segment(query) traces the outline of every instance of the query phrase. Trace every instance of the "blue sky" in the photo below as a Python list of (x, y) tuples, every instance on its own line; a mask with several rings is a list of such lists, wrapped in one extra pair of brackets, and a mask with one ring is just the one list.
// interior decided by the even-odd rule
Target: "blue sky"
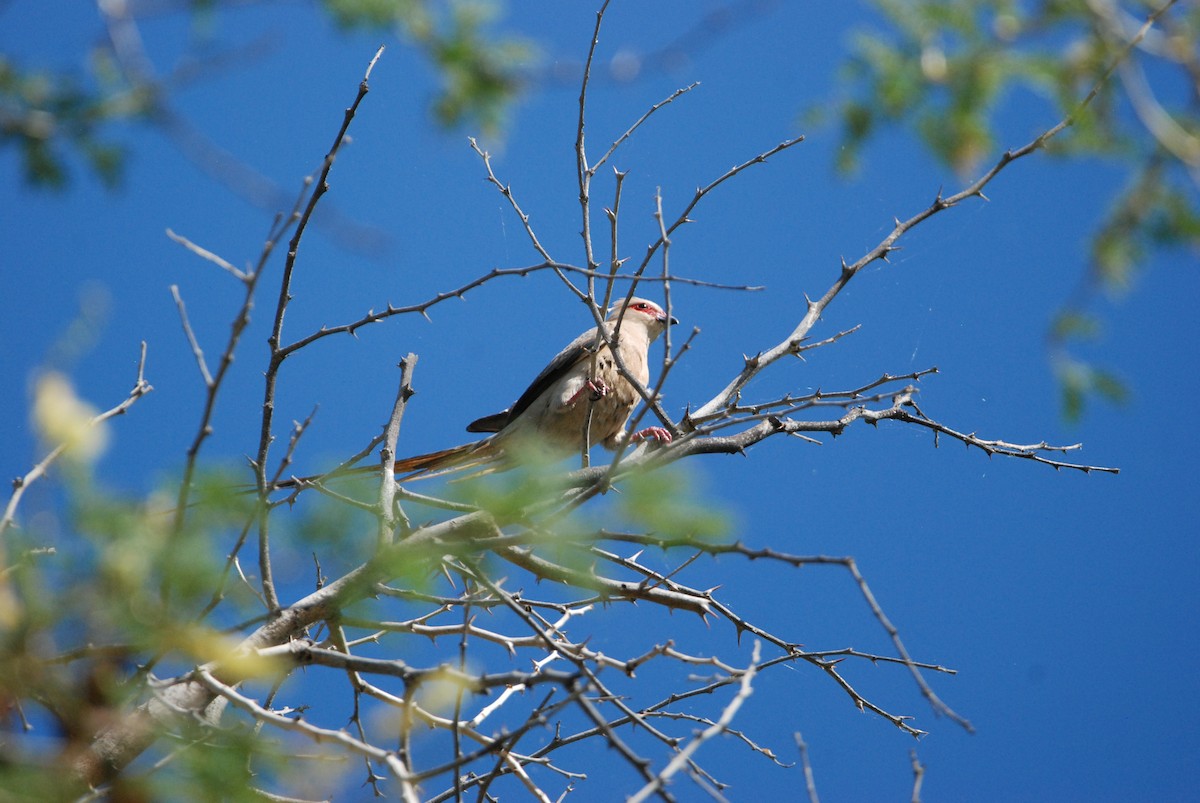
[[(1040, 154), (1013, 165), (977, 200), (938, 216), (906, 237), (892, 263), (869, 266), (830, 307), (815, 337), (862, 325), (855, 335), (773, 370), (748, 388), (747, 399), (850, 386), (936, 365), (941, 373), (920, 383), (924, 412), (956, 429), (1017, 442), (1085, 443), (1080, 461), (1121, 467), (1120, 476), (1089, 475), (993, 457), (900, 425), (856, 426), (819, 446), (776, 437), (740, 457), (706, 457), (686, 465), (705, 498), (728, 512), (741, 541), (797, 554), (852, 555), (915, 658), (956, 668), (956, 677), (929, 676), (938, 695), (977, 726), (973, 736), (933, 714), (902, 668), (847, 664), (849, 682), (890, 712), (910, 714), (929, 735), (916, 743), (879, 718), (859, 713), (833, 684), (805, 664), (764, 673), (735, 727), (794, 762), (793, 731), (804, 733), (821, 796), (834, 801), (907, 796), (910, 747), (927, 767), (924, 800), (1186, 800), (1194, 793), (1200, 759), (1197, 611), (1199, 479), (1188, 406), (1199, 391), (1200, 277), (1191, 254), (1164, 254), (1146, 267), (1127, 296), (1102, 303), (1106, 332), (1089, 353), (1123, 377), (1133, 394), (1126, 407), (1092, 406), (1078, 424), (1065, 423), (1044, 349), (1046, 325), (1081, 279), (1088, 239), (1124, 174), (1104, 160), (1067, 162)], [(725, 169), (802, 132), (808, 141), (739, 176), (705, 201), (671, 246), (673, 270), (700, 280), (767, 287), (755, 294), (677, 286), (671, 296), (682, 325), (703, 330), (664, 390), (672, 415), (711, 398), (751, 354), (783, 340), (803, 313), (804, 294), (817, 296), (892, 227), (962, 181), (931, 160), (903, 130), (886, 131), (865, 150), (862, 173), (850, 181), (835, 175), (836, 131), (801, 122), (801, 110), (837, 97), (836, 69), (862, 8), (829, 4), (765, 4), (680, 62), (620, 83), (601, 76), (591, 90), (588, 137), (596, 155), (653, 103), (694, 80), (702, 85), (655, 116), (612, 162), (629, 173), (622, 202), (622, 244), (636, 260), (656, 235), (653, 194), (660, 187), (668, 218)], [(122, 398), (132, 383), (139, 341), (148, 341), (151, 394), (114, 427), (114, 444), (101, 464), (104, 481), (122, 492), (145, 493), (179, 468), (201, 410), (201, 385), (167, 288), (178, 284), (200, 341), (214, 353), (241, 296), (235, 282), (166, 238), (167, 227), (240, 265), (256, 259), (272, 217), (211, 179), (154, 130), (128, 125), (113, 132), (132, 152), (122, 189), (109, 193), (80, 168), (70, 191), (57, 195), (25, 188), (12, 152), (0, 153), (0, 235), (3, 473), (18, 476), (39, 456), (27, 422), (30, 380), (48, 360), (71, 374), (81, 395), (103, 408)], [(432, 72), (398, 41), (388, 44), (333, 174), (327, 202), (344, 218), (378, 233), (349, 249), (324, 227), (305, 236), (287, 329), (294, 336), (458, 286), (487, 270), (539, 261), (461, 131), (442, 132), (429, 122)], [(507, 405), (558, 348), (588, 325), (585, 310), (546, 276), (500, 280), (418, 317), (393, 319), (349, 337), (329, 338), (285, 365), (278, 408), (281, 423), (319, 411), (297, 459), (297, 473), (317, 470), (361, 447), (387, 418), (403, 353), (420, 355), (400, 451), (413, 454), (463, 442), (465, 423)], [(267, 40), (269, 50), (179, 91), (177, 108), (234, 156), (291, 192), (323, 157), (380, 37), (342, 34), (306, 5), (269, 6), (219, 14), (218, 41), (231, 45)], [(692, 586), (722, 585), (726, 602), (748, 618), (811, 648), (891, 649), (848, 576), (834, 568), (783, 569), (728, 557), (688, 567)], [(544, 76), (512, 111), (503, 139), (480, 137), (553, 256), (582, 263), (573, 148), (578, 84)], [(51, 16), (27, 0), (0, 9), (0, 44), (25, 66), (79, 68), (102, 27), (84, 3)], [(262, 295), (219, 410), (205, 459), (233, 466), (254, 449), (271, 300)], [(536, 41), (545, 66), (578, 69), (595, 17), (590, 4), (536, 4), (512, 9), (501, 27)], [(635, 640), (624, 608), (594, 619), (597, 642), (629, 650), (674, 636), (737, 665), (749, 659), (726, 623), (707, 628), (646, 613)], [(651, 19), (633, 3), (613, 3), (598, 57), (655, 52), (697, 18), (691, 3), (661, 3)], [(803, 779), (726, 740), (700, 754), (736, 798), (793, 799)], [(1011, 96), (1002, 107), (1003, 146), (1018, 146), (1058, 120), (1038, 97)], [(166, 71), (187, 47), (185, 21), (168, 15), (143, 26), (149, 54)], [(85, 304), (102, 310), (87, 347), (55, 351)], [(593, 193), (600, 205), (612, 199), (611, 173), (600, 175)], [(53, 503), (53, 495), (30, 492), (25, 516)], [(586, 784), (570, 800), (614, 799)]]

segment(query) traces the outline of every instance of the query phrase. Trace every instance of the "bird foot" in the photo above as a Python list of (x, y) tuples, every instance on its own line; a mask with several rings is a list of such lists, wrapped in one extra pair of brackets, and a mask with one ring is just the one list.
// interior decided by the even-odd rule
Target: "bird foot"
[(639, 442), (648, 439), (652, 439), (661, 444), (672, 442), (672, 436), (669, 430), (665, 428), (657, 426), (652, 426), (635, 432), (631, 437), (632, 442)]
[(589, 380), (576, 392), (567, 400), (566, 406), (573, 406), (585, 392), (588, 392), (590, 399), (594, 402), (608, 395), (610, 389), (606, 383), (601, 379), (597, 377)]

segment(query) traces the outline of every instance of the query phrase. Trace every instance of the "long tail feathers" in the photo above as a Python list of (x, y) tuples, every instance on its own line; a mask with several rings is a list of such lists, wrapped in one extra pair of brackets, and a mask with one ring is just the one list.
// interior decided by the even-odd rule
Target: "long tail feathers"
[(406, 458), (395, 462), (394, 470), (396, 475), (405, 475), (402, 479), (412, 479), (438, 472), (469, 467), (494, 460), (498, 456), (495, 449), (491, 448), (492, 444), (491, 438), (478, 441), (422, 455)]
[[(499, 457), (499, 450), (493, 448), (493, 438), (485, 439), (442, 450), (395, 461), (394, 470), (399, 482), (436, 476), (449, 472), (483, 465), (496, 461)], [(325, 474), (298, 479), (294, 478), (276, 483), (276, 489), (289, 489), (301, 484), (347, 476), (376, 473), (380, 470), (375, 466), (358, 466)]]

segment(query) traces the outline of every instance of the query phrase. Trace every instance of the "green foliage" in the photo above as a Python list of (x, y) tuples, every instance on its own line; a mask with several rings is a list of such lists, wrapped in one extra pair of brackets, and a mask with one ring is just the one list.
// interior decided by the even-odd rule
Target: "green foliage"
[(521, 73), (532, 57), (529, 44), (516, 39), (499, 37), (486, 30), (496, 15), (494, 5), (470, 0), (459, 0), (446, 4), (417, 0), (325, 0), (325, 5), (339, 25), (348, 28), (392, 28), (403, 34), (428, 57), (441, 76), (442, 89), (433, 105), (434, 116), (443, 126), (452, 127), (467, 124), (479, 125), (488, 133), (494, 133), (502, 124), (505, 111), (521, 90)]
[[(169, 495), (153, 494), (146, 500), (123, 496), (97, 484), (86, 463), (63, 464), (68, 517), (60, 521), (47, 513), (30, 516), (31, 527), (5, 532), (8, 559), (3, 574), (4, 610), (0, 622), (0, 715), (29, 721), (47, 749), (43, 754), (22, 755), (10, 750), (0, 764), (0, 787), (17, 796), (3, 799), (70, 800), (86, 792), (77, 776), (65, 768), (121, 710), (141, 700), (130, 698), (143, 690), (139, 668), (162, 661), (186, 667), (220, 659), (253, 675), (271, 675), (274, 668), (262, 659), (230, 658), (239, 638), (197, 618), (202, 606), (222, 584), (221, 550), (213, 543), (234, 541), (225, 529), (241, 524), (253, 511), (253, 499), (231, 490), (229, 475), (215, 473), (197, 478), (197, 502), (182, 527), (176, 528)], [(271, 766), (269, 745), (259, 744), (249, 729), (196, 730), (175, 735), (183, 740), (163, 743), (167, 754), (177, 751), (168, 768), (145, 777), (132, 772), (111, 791), (115, 799), (174, 799), (179, 789), (204, 790), (200, 800), (248, 800), (250, 769)], [(234, 593), (226, 617), (241, 608)]]
[(0, 150), (12, 147), (21, 154), (25, 180), (30, 186), (61, 190), (69, 184), (68, 153), (75, 150), (103, 182), (111, 188), (118, 184), (125, 153), (120, 146), (104, 140), (101, 135), (102, 126), (114, 116), (114, 111), (101, 95), (85, 89), (78, 80), (69, 74), (25, 71), (0, 55)]
[[(11, 147), (21, 155), (25, 183), (34, 187), (63, 191), (71, 185), (73, 160), (79, 160), (110, 189), (119, 185), (127, 157), (126, 148), (112, 139), (111, 123), (122, 121), (155, 122), (169, 97), (167, 85), (151, 81), (149, 76), (129, 73), (108, 47), (101, 46), (89, 53), (89, 72), (85, 77), (68, 73), (24, 69), (0, 55), (0, 151)], [(471, 124), (493, 134), (502, 127), (506, 110), (521, 92), (523, 72), (533, 57), (529, 43), (494, 33), (489, 26), (495, 15), (490, 4), (460, 0), (447, 4), (427, 0), (324, 0), (323, 7), (341, 28), (391, 31), (405, 38), (427, 58), (441, 78), (442, 89), (433, 102), (432, 115), (444, 128)], [(211, 39), (217, 27), (219, 7), (210, 1), (185, 4), (197, 38)]]
[[(892, 125), (913, 130), (936, 157), (965, 178), (972, 177), (1003, 148), (1024, 145), (1026, 141), (997, 143), (997, 115), (1008, 97), (1025, 92), (1044, 99), (1048, 108), (1042, 130), (1069, 116), (1073, 125), (1047, 147), (1058, 156), (1102, 156), (1126, 167), (1131, 178), (1094, 234), (1083, 296), (1060, 314), (1048, 337), (1056, 358), (1067, 418), (1078, 417), (1089, 394), (1119, 401), (1126, 390), (1110, 372), (1064, 355), (1073, 339), (1095, 335), (1094, 318), (1082, 309), (1095, 290), (1116, 295), (1131, 286), (1141, 265), (1162, 249), (1185, 249), (1193, 265), (1200, 246), (1200, 198), (1192, 175), (1200, 161), (1200, 113), (1195, 105), (1171, 95), (1172, 79), (1193, 87), (1200, 32), (1200, 6), (1180, 4), (1157, 22), (1155, 46), (1126, 54), (1127, 43), (1144, 16), (1161, 5), (1142, 3), (1135, 9), (1065, 0), (1019, 3), (1014, 0), (874, 0), (883, 22), (854, 36), (843, 76), (843, 98), (838, 105), (843, 146), (837, 158), (841, 170), (857, 170), (865, 143)], [(1084, 110), (1080, 103), (1119, 59), (1123, 71), (1109, 79)]]
[(498, 471), (496, 466), (488, 466), (476, 474), (454, 482), (454, 496), (466, 503), (487, 511), (498, 522), (516, 522), (529, 521), (534, 514), (560, 499), (565, 489), (561, 460), (556, 460), (534, 441), (527, 443), (513, 443), (506, 450), (506, 463), (504, 470)]
[(448, 33), (430, 42), (429, 47), (433, 60), (441, 68), (444, 88), (434, 107), (436, 116), (444, 126), (460, 125), (469, 120), (476, 120), (486, 132), (496, 132), (503, 122), (505, 110), (519, 92), (521, 86), (520, 73), (532, 57), (528, 44), (514, 40), (489, 42), (481, 30), (489, 17), (484, 6), (456, 4), (452, 12), (453, 25)]
[(1052, 336), (1060, 340), (1075, 339), (1094, 339), (1100, 334), (1100, 324), (1094, 317), (1081, 312), (1070, 310), (1065, 310), (1058, 315), (1053, 324), (1051, 330)]
[(668, 468), (638, 473), (622, 484), (619, 502), (621, 513), (639, 529), (670, 539), (689, 539), (716, 540), (728, 534), (733, 527), (727, 514), (697, 492), (696, 481), (676, 465)]
[(1129, 393), (1125, 383), (1112, 373), (1080, 361), (1063, 357), (1057, 362), (1056, 371), (1060, 383), (1061, 393), (1062, 414), (1065, 419), (1072, 422), (1080, 419), (1085, 409), (1088, 398), (1095, 395), (1115, 404), (1124, 404), (1128, 399)]
[(202, 729), (194, 726), (182, 736), (184, 747), (165, 772), (152, 775), (146, 781), (147, 800), (176, 800), (180, 789), (188, 789), (187, 799), (196, 801), (260, 803), (265, 797), (253, 787), (262, 783), (261, 776), (265, 773), (272, 775), (285, 768), (285, 757), (268, 742), (259, 740), (251, 728)]
[[(994, 117), (1003, 100), (1014, 91), (1025, 91), (1053, 102), (1060, 118), (1076, 111), (1082, 98), (1109, 67), (1123, 43), (1110, 42), (1097, 32), (1091, 13), (1082, 3), (1017, 4), (1011, 0), (875, 0), (886, 24), (855, 35), (843, 78), (849, 92), (841, 107), (843, 138), (853, 163), (868, 138), (886, 124), (911, 125), (937, 157), (965, 176), (973, 172), (994, 150)], [(1088, 114), (1079, 117), (1069, 143), (1055, 143), (1061, 153), (1119, 152), (1123, 127), (1108, 93), (1096, 98)]]
[(1111, 371), (1083, 360), (1071, 353), (1076, 344), (1097, 339), (1100, 333), (1100, 324), (1096, 316), (1085, 311), (1084, 305), (1098, 292), (1117, 297), (1128, 291), (1137, 279), (1140, 267), (1152, 252), (1167, 250), (1179, 251), (1184, 264), (1194, 264), (1196, 254), (1200, 252), (1200, 218), (1193, 190), (1185, 184), (1186, 179), (1173, 172), (1161, 153), (1143, 166), (1117, 198), (1093, 238), (1090, 249), (1091, 263), (1080, 299), (1060, 312), (1051, 328), (1049, 341), (1056, 360), (1056, 373), (1059, 377), (1065, 418), (1076, 421), (1082, 414), (1090, 396), (1121, 404), (1129, 397), (1128, 388)]
[(337, 24), (345, 28), (384, 28), (395, 25), (402, 25), (413, 30), (421, 30), (431, 27), (428, 8), (423, 0), (324, 0), (324, 5)]

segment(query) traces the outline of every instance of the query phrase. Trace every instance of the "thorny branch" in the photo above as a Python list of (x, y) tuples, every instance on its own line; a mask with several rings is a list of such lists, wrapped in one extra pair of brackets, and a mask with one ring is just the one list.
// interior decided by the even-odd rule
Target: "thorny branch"
[[(807, 312), (788, 337), (773, 347), (747, 359), (741, 372), (716, 395), (696, 412), (693, 417), (704, 417), (728, 405), (752, 379), (768, 366), (799, 348), (829, 305), (861, 270), (878, 260), (887, 261), (888, 256), (898, 248), (896, 244), (903, 235), (926, 220), (975, 197), (987, 200), (982, 190), (1009, 165), (1045, 147), (1047, 143), (1070, 126), (1095, 98), (1117, 67), (1127, 59), (1129, 53), (1145, 36), (1160, 16), (1168, 10), (1175, 0), (1170, 1), (1148, 17), (1142, 28), (1094, 85), (1077, 107), (1074, 113), (1039, 135), (1022, 147), (1005, 152), (990, 169), (958, 193), (945, 197), (939, 192), (929, 206), (904, 220), (896, 219), (892, 231), (874, 247), (852, 264), (848, 264), (843, 260), (839, 277), (819, 299), (807, 299)], [(691, 420), (686, 418), (682, 424), (685, 429), (690, 428)]]

